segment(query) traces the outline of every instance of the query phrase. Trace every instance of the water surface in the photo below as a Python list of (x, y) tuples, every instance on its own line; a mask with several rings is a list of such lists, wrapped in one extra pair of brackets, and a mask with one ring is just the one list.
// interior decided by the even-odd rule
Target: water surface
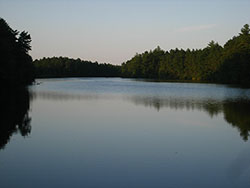
[(250, 187), (250, 145), (249, 141), (250, 121), (250, 90), (230, 87), (224, 85), (208, 84), (147, 82), (140, 80), (113, 78), (68, 78), (66, 79), (45, 79), (37, 80), (38, 85), (31, 86), (28, 91), (14, 91), (2, 92), (1, 97), (2, 109), (4, 109), (1, 132), (0, 159), (0, 173), (1, 187), (122, 187), (169, 187), (173, 188), (188, 187)]

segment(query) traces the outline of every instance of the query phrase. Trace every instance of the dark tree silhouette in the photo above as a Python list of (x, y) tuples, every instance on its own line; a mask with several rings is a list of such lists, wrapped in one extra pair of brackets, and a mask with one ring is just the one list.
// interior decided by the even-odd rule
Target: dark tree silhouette
[(29, 50), (31, 50), (31, 44), (30, 46), (31, 40), (31, 36), (28, 34), (29, 33), (24, 31), (20, 33), (18, 40), (18, 45), (20, 46), (20, 50), (21, 50), (26, 53), (28, 53)]
[(1, 62), (0, 69), (0, 82), (4, 84), (19, 85), (26, 85), (32, 83), (34, 79), (32, 60), (31, 56), (28, 53), (29, 50), (31, 50), (30, 41), (31, 43), (31, 38), (28, 33), (24, 31), (20, 33), (17, 31), (12, 30), (4, 19), (0, 18), (0, 52), (1, 50), (0, 57)]

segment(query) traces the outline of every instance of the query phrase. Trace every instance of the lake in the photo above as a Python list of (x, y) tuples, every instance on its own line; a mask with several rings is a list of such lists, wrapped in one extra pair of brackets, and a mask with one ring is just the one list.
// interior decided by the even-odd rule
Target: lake
[(250, 124), (250, 89), (232, 87), (225, 85), (190, 83), (176, 83), (156, 82), (134, 79), (108, 78), (62, 78), (60, 79), (42, 79), (36, 80), (37, 84), (29, 87), (28, 90), (9, 90), (1, 91), (2, 116), (1, 120), (0, 161), (0, 180), (2, 188), (22, 187), (29, 188), (52, 187), (121, 188), (137, 188), (141, 187), (178, 188), (186, 187), (201, 188), (250, 188), (250, 144), (249, 140)]

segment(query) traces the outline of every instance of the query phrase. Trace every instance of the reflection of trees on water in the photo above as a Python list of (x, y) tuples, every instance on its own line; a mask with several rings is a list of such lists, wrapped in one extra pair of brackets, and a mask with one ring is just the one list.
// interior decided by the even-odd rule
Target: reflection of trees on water
[(34, 99), (38, 98), (43, 99), (57, 101), (62, 101), (79, 100), (94, 100), (99, 98), (98, 95), (90, 94), (75, 94), (63, 92), (49, 91), (38, 91), (34, 92), (31, 92), (33, 100)]
[(0, 149), (4, 148), (5, 146), (9, 141), (11, 137), (14, 133), (19, 133), (23, 136), (25, 136), (29, 134), (31, 130), (31, 126), (30, 123), (31, 119), (29, 116), (28, 112), (29, 108), (30, 100), (29, 92), (24, 88), (15, 89), (9, 88), (2, 88), (0, 92), (0, 104), (1, 108), (0, 129)]
[(248, 140), (250, 129), (250, 100), (246, 100), (242, 99), (241, 100), (233, 101), (226, 101), (223, 106), (224, 108), (224, 117), (226, 121), (232, 125), (232, 126), (237, 127), (240, 132), (240, 134), (245, 141)]
[(192, 98), (170, 97), (167, 98), (163, 97), (154, 97), (138, 96), (134, 96), (132, 97), (128, 97), (128, 99), (132, 101), (136, 104), (139, 105), (143, 105), (147, 107), (152, 107), (158, 110), (158, 112), (161, 108), (165, 107), (177, 110), (182, 109), (191, 110), (198, 109), (196, 110), (208, 112), (211, 117), (215, 115), (216, 115), (222, 111), (222, 104), (219, 104), (218, 101), (210, 99), (203, 100), (201, 99), (199, 100)]
[[(182, 109), (191, 110), (196, 110), (203, 111), (211, 117), (215, 116), (219, 114), (223, 113), (225, 120), (234, 127), (237, 127), (240, 132), (240, 134), (244, 140), (247, 140), (249, 135), (250, 129), (250, 99), (244, 98), (246, 99), (229, 98), (225, 100), (220, 99), (206, 98), (198, 98), (171, 96), (167, 97), (155, 96), (149, 96), (136, 95), (124, 97), (125, 100), (131, 101), (137, 105), (143, 105), (147, 107), (152, 107), (159, 111), (160, 109), (165, 107), (178, 110)], [(32, 93), (32, 98), (39, 98), (49, 100), (57, 100), (61, 101), (74, 100), (92, 100), (103, 99), (103, 98), (112, 100), (118, 96), (109, 94), (105, 95), (99, 94), (98, 93), (94, 94), (93, 93), (89, 94), (84, 93), (78, 94), (67, 93), (63, 92), (41, 91), (39, 92), (37, 91)]]
[(180, 109), (192, 110), (196, 110), (203, 111), (207, 113), (212, 117), (221, 113), (223, 113), (225, 120), (234, 127), (237, 127), (243, 140), (247, 141), (249, 136), (250, 130), (250, 99), (235, 99), (219, 100), (205, 99), (201, 99), (174, 97), (165, 98), (163, 97), (159, 97), (137, 96), (129, 97), (127, 99), (138, 105), (143, 105), (147, 107), (152, 107), (159, 111), (163, 107), (179, 110)]

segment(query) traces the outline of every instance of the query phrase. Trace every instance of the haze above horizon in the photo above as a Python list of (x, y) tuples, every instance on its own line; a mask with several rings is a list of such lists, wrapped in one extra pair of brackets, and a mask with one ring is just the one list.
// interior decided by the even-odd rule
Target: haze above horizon
[(230, 38), (238, 34), (243, 25), (250, 22), (250, 0), (212, 0), (208, 1), (202, 0), (143, 0), (128, 0), (124, 1), (106, 0), (73, 0), (69, 1), (63, 0), (39, 0), (35, 1), (29, 0), (0, 0), (0, 7), (1, 17), (7, 21), (11, 28), (16, 29), (20, 31), (24, 30), (30, 32), (32, 39), (32, 50), (30, 54), (35, 60), (43, 57), (60, 56), (75, 58), (80, 58), (84, 60), (97, 61), (101, 63), (121, 64), (129, 59), (137, 53), (141, 53), (147, 50), (151, 50), (159, 46), (164, 50), (168, 50), (177, 48), (190, 49), (204, 48), (212, 39), (222, 45)]

